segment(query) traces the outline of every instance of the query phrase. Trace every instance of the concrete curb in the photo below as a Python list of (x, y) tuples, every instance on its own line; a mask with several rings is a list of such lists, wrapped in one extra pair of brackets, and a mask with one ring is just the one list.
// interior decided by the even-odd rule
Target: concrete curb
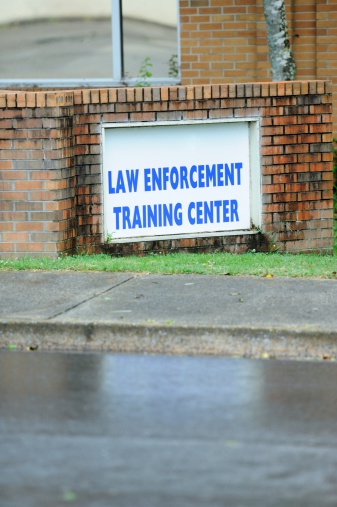
[(259, 327), (237, 326), (186, 326), (117, 324), (113, 322), (53, 322), (45, 320), (33, 321), (0, 321), (0, 348), (7, 348), (13, 346), (21, 350), (31, 349), (75, 351), (102, 351), (118, 353), (139, 353), (185, 355), (204, 355), (287, 358), (292, 359), (337, 358), (337, 331), (308, 327)]

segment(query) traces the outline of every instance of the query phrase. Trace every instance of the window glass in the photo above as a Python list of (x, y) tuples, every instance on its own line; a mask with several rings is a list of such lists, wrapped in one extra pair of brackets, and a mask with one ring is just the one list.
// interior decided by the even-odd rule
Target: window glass
[[(59, 0), (55, 2), (51, 0), (23, 0), (12, 0), (8, 2), (3, 2), (0, 13), (0, 79), (20, 79), (101, 78), (112, 77), (111, 0), (100, 2)], [(82, 17), (77, 17), (80, 11)]]
[(122, 4), (123, 18), (124, 73), (127, 78), (136, 78), (142, 74), (146, 69), (151, 75), (148, 80), (151, 81), (151, 77), (157, 78), (166, 77), (177, 77), (178, 69), (177, 55), (178, 51), (177, 28), (177, 0), (123, 0)]
[[(123, 80), (127, 83), (129, 78), (140, 81), (140, 76), (150, 73), (149, 84), (152, 78), (178, 78), (178, 38), (177, 34), (178, 0), (100, 0), (96, 2), (89, 0), (13, 0), (4, 2), (0, 10), (0, 80), (16, 80), (15, 85), (34, 80), (42, 86), (47, 85), (41, 81), (64, 80), (103, 80), (107, 83), (120, 82), (122, 67), (119, 61), (121, 39), (124, 64)], [(119, 13), (119, 1), (122, 7), (121, 21), (117, 15), (112, 34), (111, 9)], [(112, 68), (116, 61), (118, 70)]]

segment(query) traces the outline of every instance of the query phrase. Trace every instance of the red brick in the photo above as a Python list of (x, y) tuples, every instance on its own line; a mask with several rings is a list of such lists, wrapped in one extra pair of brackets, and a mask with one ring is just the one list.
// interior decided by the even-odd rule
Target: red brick
[(38, 243), (28, 242), (30, 243), (25, 242), (21, 242), (16, 244), (15, 248), (17, 252), (28, 252), (26, 253), (33, 252), (39, 252), (37, 253), (42, 254), (44, 253), (45, 243)]
[(273, 160), (274, 160), (274, 164), (295, 164), (297, 161), (297, 154), (290, 154), (286, 155), (274, 155)]
[(322, 195), (321, 192), (317, 192), (311, 191), (313, 192), (307, 192), (299, 193), (297, 198), (298, 198), (299, 202), (300, 200), (305, 201), (313, 201), (320, 200)]
[(285, 185), (285, 192), (290, 192), (288, 193), (297, 192), (305, 192), (309, 190), (309, 184), (307, 183), (291, 183)]
[(42, 182), (38, 181), (16, 181), (14, 185), (15, 186), (15, 190), (21, 191), (24, 190), (38, 190), (42, 189)]
[(278, 193), (283, 193), (285, 188), (286, 187), (282, 184), (275, 184), (271, 185), (263, 185), (262, 190), (262, 191), (264, 194), (273, 193), (271, 194)]
[(43, 231), (44, 229), (44, 224), (39, 222), (36, 222), (28, 221), (26, 222), (18, 223), (17, 222), (15, 227), (17, 232), (22, 231)]
[(6, 232), (2, 233), (2, 241), (7, 242), (27, 242), (29, 239), (29, 234), (26, 232)]
[[(284, 150), (283, 146), (266, 146), (261, 148), (260, 153), (262, 155), (282, 155), (284, 151)], [(275, 163), (276, 165), (276, 162)]]

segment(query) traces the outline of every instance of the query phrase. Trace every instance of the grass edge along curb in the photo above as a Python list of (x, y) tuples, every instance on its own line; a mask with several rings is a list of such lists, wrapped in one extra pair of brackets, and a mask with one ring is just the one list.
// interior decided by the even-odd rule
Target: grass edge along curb
[(155, 254), (142, 257), (112, 257), (106, 254), (68, 256), (55, 259), (43, 257), (25, 257), (15, 260), (5, 259), (0, 261), (0, 271), (16, 270), (73, 271), (86, 272), (90, 271), (109, 272), (132, 272), (156, 274), (187, 274), (264, 276), (305, 277), (337, 279), (337, 255), (298, 254), (262, 253), (249, 252), (244, 254), (217, 253), (207, 254), (187, 254), (175, 253), (164, 255)]

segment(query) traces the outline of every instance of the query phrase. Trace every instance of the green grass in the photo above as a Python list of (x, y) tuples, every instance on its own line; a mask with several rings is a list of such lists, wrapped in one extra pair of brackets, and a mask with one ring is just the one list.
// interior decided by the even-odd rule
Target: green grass
[(238, 255), (226, 253), (200, 254), (184, 253), (178, 253), (163, 255), (156, 255), (152, 254), (142, 257), (111, 257), (105, 254), (68, 256), (55, 259), (50, 259), (42, 257), (26, 257), (16, 260), (0, 260), (0, 270), (19, 270), (74, 271), (131, 272), (169, 274), (197, 274), (230, 275), (275, 276), (300, 277), (337, 278), (337, 219), (334, 223), (335, 242), (334, 255), (299, 254), (263, 253), (247, 253)]
[(26, 257), (18, 260), (0, 260), (0, 270), (51, 270), (84, 271), (127, 272), (134, 272), (170, 274), (206, 274), (272, 276), (304, 277), (337, 278), (337, 256), (323, 256), (310, 254), (304, 255), (279, 254), (249, 253), (238, 255), (225, 253), (203, 254), (178, 254), (150, 255), (143, 257), (112, 257), (103, 254), (97, 255), (87, 255), (64, 257), (54, 260), (43, 258)]

